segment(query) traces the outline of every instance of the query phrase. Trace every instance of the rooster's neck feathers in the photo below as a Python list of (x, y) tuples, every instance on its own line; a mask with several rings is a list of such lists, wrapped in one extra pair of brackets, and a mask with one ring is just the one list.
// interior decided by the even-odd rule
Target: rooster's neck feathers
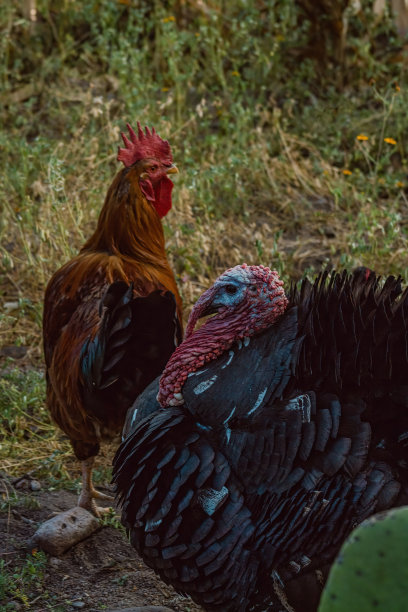
[(162, 267), (166, 263), (164, 233), (160, 219), (151, 204), (147, 202), (142, 194), (139, 184), (137, 169), (124, 169), (118, 173), (109, 189), (99, 217), (97, 227), (94, 233), (82, 248), (81, 252), (94, 251), (101, 251), (124, 258), (129, 257), (134, 260)]

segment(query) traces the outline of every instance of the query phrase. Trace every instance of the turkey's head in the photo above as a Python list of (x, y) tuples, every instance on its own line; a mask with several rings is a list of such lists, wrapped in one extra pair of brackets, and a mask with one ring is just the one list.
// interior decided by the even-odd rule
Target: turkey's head
[(161, 138), (156, 132), (154, 128), (150, 131), (146, 125), (144, 133), (139, 122), (137, 135), (128, 123), (127, 127), (129, 131), (130, 139), (123, 133), (121, 134), (126, 148), (119, 148), (117, 160), (122, 161), (126, 168), (133, 167), (137, 170), (140, 188), (143, 195), (154, 207), (160, 218), (166, 215), (171, 208), (171, 195), (173, 184), (167, 175), (179, 172), (174, 164), (169, 143)]
[[(273, 324), (284, 312), (288, 303), (283, 288), (283, 284), (277, 272), (263, 266), (249, 266), (245, 264), (227, 270), (217, 279), (211, 288), (204, 292), (195, 305), (188, 321), (185, 339), (172, 355), (161, 377), (158, 399), (162, 406), (184, 403), (181, 391), (187, 376), (218, 357), (232, 346), (235, 342), (254, 335)], [(198, 319), (213, 314), (199, 329), (194, 330)]]
[[(250, 336), (272, 324), (278, 316), (284, 312), (288, 302), (283, 289), (283, 282), (276, 271), (263, 266), (250, 266), (243, 264), (227, 270), (217, 279), (212, 287), (203, 293), (195, 305), (188, 322), (186, 332), (186, 339), (192, 334), (198, 319), (208, 315), (215, 314), (211, 324), (212, 328), (216, 322), (221, 321), (223, 326), (233, 319), (236, 339), (246, 336)], [(241, 330), (236, 324), (238, 318)]]

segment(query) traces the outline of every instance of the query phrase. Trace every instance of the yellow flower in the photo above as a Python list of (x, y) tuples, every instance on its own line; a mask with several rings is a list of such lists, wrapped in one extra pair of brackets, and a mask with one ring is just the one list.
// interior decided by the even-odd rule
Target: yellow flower
[(165, 92), (169, 91), (169, 88), (168, 87), (164, 87), (160, 90), (163, 92)]
[(402, 181), (398, 181), (397, 180), (396, 185), (399, 188), (403, 188), (405, 186), (403, 182)]
[(364, 134), (360, 134), (358, 135), (357, 135), (356, 139), (360, 141), (368, 141), (369, 137)]
[(174, 21), (173, 22), (175, 21), (175, 17), (171, 15), (171, 16), (166, 17), (161, 20), (163, 21), (161, 22), (166, 23)]
[(238, 77), (240, 77), (240, 73), (236, 70), (235, 70), (231, 72), (232, 75)]
[(343, 171), (342, 171), (344, 175), (349, 176), (347, 175), (352, 175), (352, 171), (351, 171), (347, 169), (343, 169)]
[(396, 145), (397, 143), (395, 139), (388, 137), (386, 138), (384, 138), (384, 142), (385, 142), (392, 145)]
[(400, 86), (397, 84), (395, 84), (395, 88), (396, 92), (399, 92), (400, 90)]
[(385, 184), (385, 179), (383, 177), (379, 177), (381, 178), (378, 178), (378, 183), (382, 185)]

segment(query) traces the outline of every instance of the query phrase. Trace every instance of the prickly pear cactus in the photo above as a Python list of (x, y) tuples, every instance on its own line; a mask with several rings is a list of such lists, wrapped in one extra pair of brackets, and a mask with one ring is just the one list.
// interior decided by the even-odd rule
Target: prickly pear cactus
[(354, 530), (343, 546), (332, 568), (320, 601), (319, 612), (408, 612), (408, 506), (380, 513), (369, 518)]

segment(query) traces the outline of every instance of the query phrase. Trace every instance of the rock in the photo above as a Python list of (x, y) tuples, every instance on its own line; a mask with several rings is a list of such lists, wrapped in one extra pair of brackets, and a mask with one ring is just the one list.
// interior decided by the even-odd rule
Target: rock
[(30, 545), (37, 546), (54, 557), (58, 557), (71, 547), (89, 536), (101, 526), (97, 518), (83, 508), (77, 506), (59, 514), (42, 524), (35, 533), (31, 540)]
[(27, 490), (29, 487), (29, 483), (27, 479), (26, 478), (22, 478), (18, 480), (14, 486), (15, 489), (22, 490)]
[(3, 310), (8, 313), (19, 308), (19, 302), (17, 301), (8, 301), (10, 302), (5, 302), (3, 305)]
[(71, 602), (71, 606), (76, 609), (80, 609), (84, 608), (86, 604), (82, 601), (80, 600), (75, 601)]
[(62, 563), (61, 559), (60, 559), (56, 557), (50, 557), (49, 560), (49, 565), (54, 568), (58, 568), (61, 564)]
[(30, 485), (31, 490), (34, 491), (40, 491), (41, 489), (41, 485), (39, 481), (35, 480), (31, 480)]
[(9, 345), (5, 346), (3, 346), (0, 351), (0, 355), (4, 357), (10, 357), (14, 359), (20, 359), (24, 357), (26, 355), (27, 351), (27, 347), (23, 346)]

